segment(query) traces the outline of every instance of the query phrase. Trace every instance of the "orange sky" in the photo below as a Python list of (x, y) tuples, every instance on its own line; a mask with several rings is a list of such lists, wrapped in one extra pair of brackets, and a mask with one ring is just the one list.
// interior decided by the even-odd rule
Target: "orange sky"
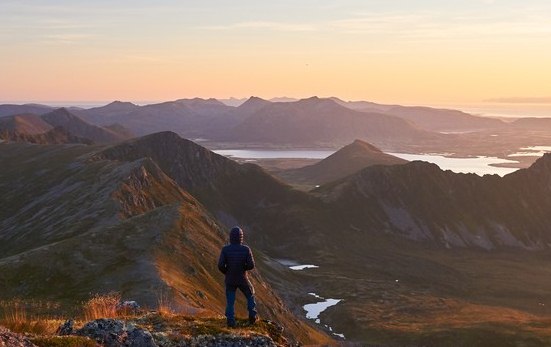
[(243, 97), (254, 95), (269, 98), (276, 96), (305, 97), (313, 95), (411, 104), (468, 103), (503, 97), (551, 97), (551, 5), (544, 1), (466, 0), (453, 5), (435, 1), (412, 1), (398, 7), (398, 2), (367, 0), (320, 1), (306, 0), (300, 2), (284, 0), (272, 4), (256, 1), (158, 1), (153, 5), (145, 1), (97, 1), (92, 5), (83, 1), (67, 1), (5, 0), (0, 5), (0, 44), (3, 48), (0, 63), (0, 101), (168, 100), (187, 97)]

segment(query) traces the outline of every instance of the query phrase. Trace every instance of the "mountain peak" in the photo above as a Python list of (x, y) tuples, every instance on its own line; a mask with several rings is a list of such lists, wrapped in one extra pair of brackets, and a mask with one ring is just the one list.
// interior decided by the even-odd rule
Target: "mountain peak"
[[(530, 167), (524, 170), (521, 170), (517, 171), (518, 173), (525, 172), (530, 171), (528, 172), (540, 173), (546, 175), (551, 175), (551, 153), (545, 153), (542, 157), (538, 158)], [(517, 173), (514, 173), (510, 175), (514, 175)]]
[(117, 107), (124, 106), (128, 106), (132, 107), (133, 106), (137, 106), (137, 105), (131, 102), (128, 102), (116, 100), (104, 106), (107, 107), (115, 106)]
[(311, 105), (315, 105), (332, 106), (336, 106), (343, 107), (340, 105), (334, 100), (330, 98), (321, 98), (317, 96), (312, 96), (312, 97), (301, 99), (297, 101), (298, 104)]
[(243, 110), (244, 110), (249, 113), (253, 113), (259, 110), (265, 106), (273, 103), (271, 103), (271, 102), (256, 96), (251, 96), (249, 99), (239, 106), (238, 105), (238, 109)]
[(381, 153), (383, 152), (377, 147), (365, 141), (359, 139), (355, 139), (354, 142), (349, 145), (345, 147), (354, 148), (361, 150), (372, 152)]
[(284, 180), (301, 185), (308, 185), (313, 186), (323, 184), (343, 178), (367, 167), (377, 165), (395, 165), (408, 163), (407, 161), (385, 153), (376, 147), (362, 140), (355, 140), (354, 142), (344, 147), (316, 164), (297, 169), (289, 170), (281, 175)]
[(245, 103), (258, 103), (260, 102), (265, 103), (269, 103), (269, 101), (259, 97), (255, 96), (251, 96)]
[(211, 105), (224, 106), (225, 104), (218, 100), (214, 98), (203, 99), (203, 98), (196, 97), (194, 98), (185, 98), (176, 100), (176, 102), (181, 103), (187, 105), (196, 105), (200, 104), (205, 105)]

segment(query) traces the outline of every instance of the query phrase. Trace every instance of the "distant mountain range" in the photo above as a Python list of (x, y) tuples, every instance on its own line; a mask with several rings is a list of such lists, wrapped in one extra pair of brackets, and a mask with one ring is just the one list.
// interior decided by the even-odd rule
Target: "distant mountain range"
[(457, 110), (430, 108), (431, 107), (412, 106), (386, 105), (363, 101), (343, 101), (337, 98), (331, 98), (336, 102), (344, 106), (358, 111), (367, 112), (377, 112), (396, 116), (408, 121), (420, 128), (428, 131), (445, 132), (453, 132), (476, 131), (487, 129), (500, 129), (506, 127), (508, 124), (498, 119), (476, 116)]
[[(494, 339), (510, 339), (544, 346), (547, 334), (532, 330), (545, 320), (537, 303), (551, 300), (551, 282), (548, 278), (551, 216), (551, 155), (546, 155), (529, 168), (503, 177), (456, 174), (423, 162), (400, 163), (367, 143), (356, 141), (313, 169), (317, 177), (331, 177), (344, 158), (348, 170), (365, 165), (370, 157), (381, 161), (380, 165), (368, 166), (310, 192), (299, 192), (254, 164), (237, 164), (171, 132), (161, 132), (107, 146), (0, 144), (0, 255), (0, 297), (21, 296), (46, 299), (83, 300), (90, 292), (116, 290), (153, 306), (160, 294), (188, 312), (223, 312), (224, 292), (216, 265), (217, 252), (226, 240), (228, 227), (238, 224), (246, 229), (246, 240), (255, 250), (260, 271), (254, 275), (262, 314), (283, 324), (289, 334), (308, 344), (325, 344), (329, 337), (297, 317), (305, 314), (300, 306), (313, 301), (307, 293), (344, 300), (321, 316), (322, 321), (362, 344), (415, 342), (420, 345), (448, 345), (459, 340), (467, 346), (473, 334), (486, 345)], [(281, 259), (321, 266), (301, 273), (289, 270)], [(526, 318), (527, 327), (506, 320), (511, 315)], [(306, 100), (291, 107), (303, 107), (303, 103), (321, 105), (315, 100)]]
[[(422, 107), (408, 107), (396, 105), (385, 105), (364, 101), (347, 102), (336, 98), (312, 98), (297, 100), (290, 98), (277, 98), (270, 101), (255, 97), (245, 100), (226, 100), (227, 104), (215, 99), (183, 99), (142, 106), (126, 102), (116, 101), (105, 106), (88, 109), (71, 108), (66, 110), (89, 123), (103, 127), (116, 123), (138, 136), (169, 130), (187, 138), (239, 144), (254, 144), (282, 146), (320, 146), (341, 147), (359, 138), (386, 150), (408, 149), (417, 148), (440, 149), (453, 140), (441, 133), (455, 133), (516, 128), (516, 123), (509, 124), (500, 120), (475, 116), (460, 111)], [(0, 116), (29, 113), (40, 115), (53, 111), (51, 107), (40, 105), (0, 105)], [(518, 122), (518, 129), (526, 129), (522, 122)]]
[(229, 131), (225, 135), (222, 139), (226, 141), (259, 143), (264, 142), (276, 144), (310, 145), (314, 144), (339, 145), (348, 143), (357, 138), (366, 139), (374, 143), (389, 147), (394, 144), (412, 142), (422, 142), (436, 139), (440, 135), (427, 132), (416, 128), (401, 118), (377, 113), (358, 112), (344, 107), (329, 99), (320, 99), (315, 97), (294, 102), (286, 102), (270, 103), (259, 109)]

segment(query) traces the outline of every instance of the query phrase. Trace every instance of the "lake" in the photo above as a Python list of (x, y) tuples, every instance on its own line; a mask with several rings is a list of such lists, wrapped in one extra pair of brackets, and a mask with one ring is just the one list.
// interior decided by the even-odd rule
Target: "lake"
[(247, 159), (318, 159), (323, 159), (329, 156), (335, 152), (334, 150), (259, 150), (237, 149), (230, 149), (226, 150), (214, 150), (215, 153), (228, 157)]
[(544, 155), (546, 153), (551, 152), (551, 146), (532, 146), (530, 147), (524, 147), (520, 149), (523, 152), (519, 152), (508, 155), (508, 157), (520, 157), (524, 156), (533, 157), (540, 157)]
[[(326, 299), (320, 296), (315, 293), (307, 293), (312, 296), (314, 296), (316, 299), (323, 300), (318, 302), (304, 305), (303, 308), (306, 312), (306, 318), (314, 320), (318, 324), (322, 324), (319, 315), (328, 308), (337, 304), (343, 300), (339, 299)], [(325, 325), (326, 328), (330, 330), (333, 335), (338, 336), (345, 339), (344, 334), (336, 333), (334, 332), (332, 327)]]
[[(436, 154), (418, 154), (396, 153), (387, 153), (410, 161), (418, 160), (433, 163), (437, 165), (444, 170), (449, 170), (459, 173), (474, 173), (479, 175), (492, 174), (503, 176), (519, 169), (516, 168), (508, 168), (491, 166), (491, 164), (506, 163), (517, 163), (517, 161), (490, 157), (456, 158), (451, 158)], [(329, 156), (335, 152), (330, 150), (259, 150), (237, 149), (229, 149), (225, 150), (215, 150), (214, 152), (224, 156), (251, 160), (256, 159), (323, 159)]]
[(416, 160), (429, 162), (438, 165), (443, 170), (450, 170), (457, 173), (474, 173), (482, 176), (486, 174), (496, 174), (502, 176), (518, 170), (517, 168), (494, 167), (492, 164), (511, 163), (519, 163), (514, 160), (501, 159), (496, 157), (486, 157), (482, 156), (470, 158), (451, 158), (435, 154), (418, 154), (396, 153), (387, 153), (409, 161), (414, 161)]

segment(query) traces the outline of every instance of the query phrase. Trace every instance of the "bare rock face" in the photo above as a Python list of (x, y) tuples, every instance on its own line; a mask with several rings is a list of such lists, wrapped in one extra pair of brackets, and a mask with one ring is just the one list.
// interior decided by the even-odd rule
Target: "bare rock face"
[(73, 333), (74, 329), (74, 320), (72, 319), (70, 319), (68, 320), (62, 324), (60, 326), (57, 331), (57, 334), (61, 336), (71, 335)]
[(27, 338), (20, 334), (14, 333), (3, 327), (0, 327), (0, 347), (38, 347), (27, 339)]
[(488, 250), (511, 247), (532, 250), (548, 248), (551, 240), (549, 232), (551, 201), (549, 197), (551, 190), (551, 154), (546, 154), (527, 169), (520, 170), (504, 177), (493, 175), (458, 174), (441, 170), (436, 165), (417, 161), (402, 165), (366, 168), (340, 181), (330, 183), (314, 192), (336, 210), (340, 209), (344, 220), (353, 220), (364, 229), (392, 232), (410, 239), (430, 242), (447, 247), (474, 247)]

